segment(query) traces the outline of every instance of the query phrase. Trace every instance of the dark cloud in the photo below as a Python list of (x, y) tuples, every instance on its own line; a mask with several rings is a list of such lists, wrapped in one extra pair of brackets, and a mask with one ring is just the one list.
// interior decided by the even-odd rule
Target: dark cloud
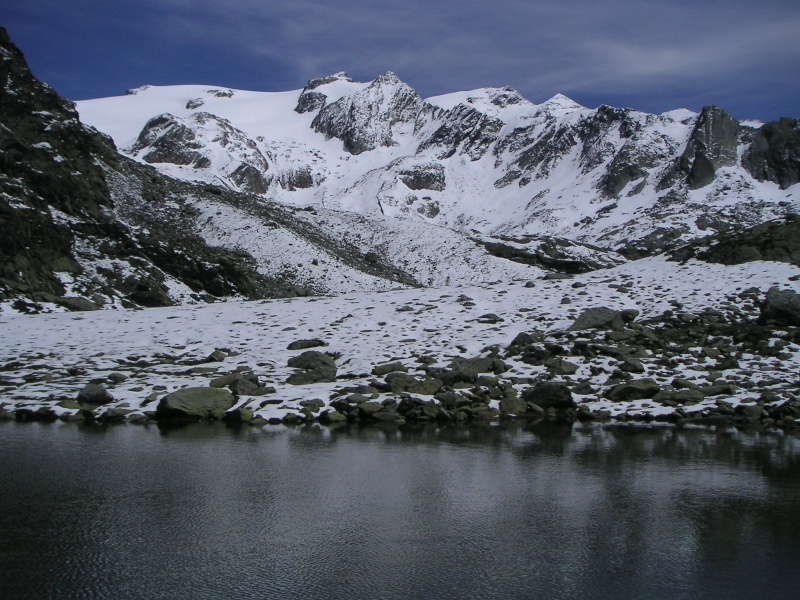
[(309, 78), (346, 69), (356, 79), (368, 80), (387, 70), (393, 70), (425, 96), (478, 87), (511, 85), (536, 102), (560, 91), (590, 106), (603, 102), (658, 112), (683, 105), (696, 110), (708, 102), (722, 105), (739, 117), (775, 118), (780, 114), (798, 116), (800, 104), (800, 43), (800, 6), (795, 0), (754, 3), (735, 0), (700, 2), (684, 0), (620, 0), (612, 4), (585, 0), (445, 0), (342, 0), (296, 0), (281, 3), (268, 0), (141, 0), (129, 2), (31, 0), (22, 8), (13, 9), (7, 23), (12, 36), (43, 70), (56, 76), (50, 83), (76, 99), (122, 92), (109, 86), (197, 82), (253, 89), (289, 89), (299, 87)]

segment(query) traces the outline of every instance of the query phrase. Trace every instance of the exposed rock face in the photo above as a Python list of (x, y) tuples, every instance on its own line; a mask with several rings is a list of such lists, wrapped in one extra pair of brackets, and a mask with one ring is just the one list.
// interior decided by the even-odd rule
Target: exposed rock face
[(314, 178), (309, 168), (299, 168), (286, 170), (281, 173), (279, 179), (281, 185), (285, 190), (294, 191), (300, 189), (306, 189), (314, 187), (315, 183)]
[(433, 147), (438, 150), (438, 159), (445, 159), (457, 154), (466, 155), (473, 161), (481, 158), (498, 138), (498, 134), (503, 126), (503, 122), (499, 119), (491, 117), (466, 104), (459, 104), (452, 110), (448, 112), (443, 124), (426, 140), (419, 147), (420, 152)]
[[(625, 261), (621, 256), (613, 252), (605, 252), (596, 247), (584, 247), (569, 240), (556, 238), (543, 240), (536, 238), (520, 238), (503, 237), (496, 239), (481, 238), (476, 240), (493, 255), (532, 266), (538, 266), (553, 272), (547, 277), (553, 277), (559, 274), (577, 274), (620, 264)], [(523, 244), (528, 248), (521, 248)]]
[(692, 189), (702, 188), (712, 182), (717, 169), (724, 166), (732, 166), (736, 164), (738, 140), (740, 129), (739, 122), (717, 106), (706, 106), (702, 110), (693, 130), (686, 148), (679, 162), (680, 170), (687, 174), (687, 182)]
[(781, 223), (767, 223), (750, 228), (743, 231), (721, 234), (691, 244), (672, 253), (673, 259), (684, 260), (692, 257), (710, 262), (733, 265), (758, 260), (785, 262), (800, 266), (800, 220), (794, 219)]
[(203, 150), (203, 145), (196, 142), (196, 136), (193, 130), (180, 122), (177, 118), (170, 114), (163, 114), (148, 121), (131, 150), (135, 154), (147, 149), (143, 156), (148, 163), (168, 163), (180, 165), (192, 165), (199, 169), (208, 166), (208, 161), (199, 150)]
[(75, 273), (80, 270), (73, 252), (74, 235), (61, 219), (54, 218), (51, 209), (70, 218), (95, 222), (104, 220), (104, 212), (112, 205), (102, 168), (93, 161), (92, 156), (114, 163), (114, 147), (106, 137), (82, 127), (74, 106), (32, 76), (21, 53), (11, 42), (5, 29), (0, 29), (0, 77), (4, 82), (0, 95), (0, 183), (0, 299), (22, 293), (36, 300), (52, 300), (66, 292), (55, 272)]
[(317, 132), (322, 133), (328, 138), (335, 137), (342, 140), (345, 151), (355, 155), (383, 146), (390, 146), (393, 142), (393, 135), (397, 126), (405, 124), (413, 124), (423, 104), (422, 100), (412, 88), (400, 81), (394, 73), (388, 72), (372, 82), (367, 88), (352, 95), (343, 97), (335, 102), (324, 107), (314, 119), (312, 126)]
[(196, 387), (194, 388), (184, 388), (171, 393), (162, 398), (156, 409), (156, 419), (165, 421), (184, 420), (219, 419), (235, 404), (235, 398), (228, 390), (208, 387)]
[(445, 172), (443, 166), (437, 163), (427, 163), (415, 167), (411, 169), (402, 169), (399, 174), (400, 179), (409, 189), (416, 190), (422, 190), (443, 191), (446, 189)]
[(338, 81), (352, 82), (353, 81), (344, 71), (333, 75), (309, 80), (300, 95), (295, 111), (299, 113), (313, 112), (322, 108), (327, 103), (327, 97), (324, 93), (313, 91), (320, 87)]
[(770, 181), (776, 183), (783, 189), (800, 182), (800, 119), (783, 118), (778, 121), (767, 123), (758, 129), (751, 144), (742, 159), (743, 166), (759, 181)]
[(327, 100), (327, 95), (318, 92), (310, 91), (306, 92), (304, 91), (300, 96), (295, 111), (299, 113), (313, 112), (322, 108), (325, 104)]
[[(206, 112), (197, 112), (184, 119), (166, 113), (149, 120), (140, 133), (136, 142), (128, 150), (132, 155), (141, 157), (145, 161), (152, 164), (161, 163), (189, 166), (199, 170), (214, 168), (226, 175), (240, 190), (263, 194), (268, 190), (272, 178), (266, 174), (269, 169), (269, 162), (253, 140), (225, 120)], [(236, 156), (237, 160), (228, 164), (214, 165), (219, 153), (215, 151), (216, 145), (227, 154)]]

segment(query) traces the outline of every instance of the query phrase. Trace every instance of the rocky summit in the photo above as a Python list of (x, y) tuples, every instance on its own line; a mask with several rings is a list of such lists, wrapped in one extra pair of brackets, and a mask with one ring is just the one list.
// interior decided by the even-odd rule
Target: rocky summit
[(310, 80), (302, 90), (267, 94), (207, 86), (140, 87), (121, 97), (70, 103), (31, 74), (22, 55), (2, 29), (0, 43), (0, 214), (0, 419), (148, 423), (222, 419), (238, 425), (375, 423), (391, 428), (421, 422), (489, 424), (509, 419), (707, 423), (793, 430), (800, 421), (800, 221), (798, 120), (787, 118), (768, 124), (738, 120), (717, 106), (652, 115), (629, 109), (584, 107), (561, 95), (536, 105), (511, 88), (487, 88), (424, 99), (391, 71), (363, 84), (342, 73)]

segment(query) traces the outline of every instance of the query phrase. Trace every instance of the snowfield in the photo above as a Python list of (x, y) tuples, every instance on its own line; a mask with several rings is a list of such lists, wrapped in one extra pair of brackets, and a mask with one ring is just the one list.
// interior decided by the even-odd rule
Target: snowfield
[[(423, 376), (423, 368), (448, 365), (452, 359), (485, 356), (489, 346), (507, 347), (519, 332), (541, 332), (566, 348), (590, 337), (599, 343), (626, 332), (565, 332), (584, 309), (598, 307), (639, 310), (635, 323), (645, 324), (671, 310), (675, 319), (712, 310), (734, 321), (752, 321), (759, 315), (755, 301), (742, 299), (762, 295), (771, 287), (800, 291), (800, 268), (782, 263), (753, 262), (738, 266), (722, 266), (692, 261), (682, 264), (655, 257), (569, 278), (502, 281), (481, 284), (250, 302), (233, 301), (215, 304), (138, 310), (22, 315), (5, 311), (0, 314), (3, 344), (0, 350), (0, 408), (8, 415), (17, 410), (44, 411), (68, 420), (84, 414), (71, 402), (89, 382), (103, 382), (114, 400), (95, 409), (95, 416), (116, 414), (121, 420), (142, 420), (164, 394), (186, 387), (208, 386), (211, 379), (238, 370), (258, 374), (262, 386), (272, 386), (275, 392), (262, 396), (239, 395), (236, 407), (252, 410), (255, 423), (307, 417), (302, 412), (309, 400), (318, 400), (319, 414), (331, 410), (331, 400), (379, 378), (371, 375), (374, 366), (399, 361), (414, 375)], [(722, 399), (734, 410), (739, 403), (797, 401), (800, 346), (784, 341), (786, 331), (775, 330), (765, 345), (780, 344), (782, 352), (777, 358), (739, 352), (737, 367), (719, 370), (712, 359), (712, 339), (704, 339), (670, 362), (657, 352), (642, 350), (639, 355), (644, 370), (634, 378), (651, 378), (664, 387), (678, 377), (698, 385), (734, 383)], [(517, 356), (504, 356), (509, 370), (498, 376), (519, 392), (538, 380), (590, 383), (575, 397), (579, 409), (624, 418), (659, 418), (680, 408), (687, 417), (721, 406), (718, 394), (681, 408), (645, 399), (617, 402), (604, 398), (620, 359), (609, 355), (578, 357), (563, 355), (577, 367), (574, 373), (560, 374), (549, 366), (526, 364)], [(285, 381), (294, 371), (286, 361), (302, 352), (286, 350), (290, 342), (318, 338), (327, 345), (316, 349), (336, 356), (337, 381), (293, 386)], [(372, 398), (391, 407), (401, 396), (378, 387)], [(436, 405), (434, 396), (417, 396)], [(488, 407), (497, 409), (498, 399), (490, 400)], [(740, 385), (751, 380), (751, 390)]]

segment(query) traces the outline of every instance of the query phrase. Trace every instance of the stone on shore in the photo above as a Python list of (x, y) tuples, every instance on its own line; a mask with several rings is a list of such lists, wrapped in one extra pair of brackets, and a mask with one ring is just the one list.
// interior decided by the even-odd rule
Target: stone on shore
[(550, 408), (554, 408), (558, 410), (573, 408), (577, 406), (572, 396), (572, 393), (569, 387), (562, 383), (552, 382), (540, 382), (533, 387), (525, 389), (522, 393), (521, 397), (526, 403), (530, 402), (544, 409)]
[(103, 385), (93, 384), (87, 384), (78, 394), (77, 401), (83, 404), (100, 405), (106, 404), (114, 401), (114, 397), (109, 393)]
[(232, 393), (225, 389), (206, 387), (193, 387), (180, 389), (165, 396), (159, 403), (156, 410), (156, 418), (163, 421), (178, 420), (189, 420), (220, 419), (236, 402)]

